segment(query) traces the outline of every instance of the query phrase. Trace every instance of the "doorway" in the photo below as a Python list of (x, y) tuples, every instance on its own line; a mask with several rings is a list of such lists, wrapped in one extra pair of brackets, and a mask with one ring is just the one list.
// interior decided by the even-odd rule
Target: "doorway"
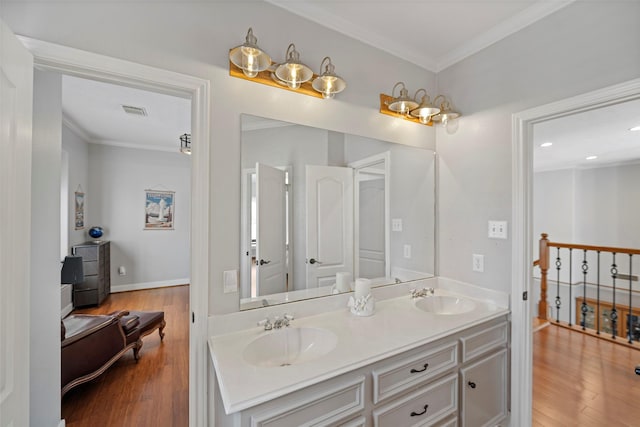
[[(208, 308), (209, 246), (209, 202), (210, 198), (209, 161), (209, 123), (210, 85), (209, 81), (190, 76), (61, 46), (28, 38), (20, 37), (21, 41), (34, 56), (35, 68), (49, 70), (81, 77), (190, 98), (192, 110), (191, 132), (192, 136), (191, 204), (190, 261), (190, 278), (191, 285), (189, 301), (190, 324), (189, 357), (189, 426), (205, 425), (207, 418), (206, 392), (207, 386), (207, 373), (206, 343)], [(54, 323), (56, 319), (47, 319)], [(56, 395), (51, 399), (59, 399)]]
[(535, 124), (576, 113), (640, 98), (640, 79), (634, 80), (514, 114), (512, 122), (513, 135), (512, 142), (512, 218), (513, 222), (512, 271), (513, 290), (511, 295), (512, 317), (512, 383), (511, 402), (514, 425), (530, 425), (532, 418), (532, 323), (533, 315), (528, 298), (532, 298), (532, 261), (536, 256), (531, 252), (536, 237), (532, 235), (533, 223), (533, 129)]

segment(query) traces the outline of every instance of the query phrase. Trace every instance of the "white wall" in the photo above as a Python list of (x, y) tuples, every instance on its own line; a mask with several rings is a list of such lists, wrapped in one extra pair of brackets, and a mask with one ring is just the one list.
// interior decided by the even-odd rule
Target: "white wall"
[[(430, 128), (379, 114), (379, 93), (388, 93), (397, 81), (402, 80), (411, 88), (424, 88), (430, 93), (435, 93), (435, 75), (405, 61), (263, 2), (192, 2), (187, 5), (171, 2), (115, 2), (95, 2), (77, 3), (53, 2), (31, 3), (16, 2), (3, 5), (2, 18), (18, 34), (208, 79), (212, 82), (211, 128), (211, 155), (211, 276), (209, 294), (210, 313), (238, 311), (238, 293), (223, 294), (221, 282), (223, 270), (239, 269), (240, 183), (229, 178), (240, 176), (240, 113), (246, 113), (389, 141), (434, 148), (435, 132)], [(348, 88), (333, 100), (327, 101), (228, 77), (228, 49), (242, 43), (250, 25), (259, 43), (277, 61), (283, 59), (287, 45), (294, 40), (304, 62), (317, 70), (323, 57), (330, 55), (338, 73), (347, 81)]]
[[(640, 2), (575, 2), (561, 10), (439, 73), (438, 78), (439, 92), (450, 96), (456, 108), (463, 113), (457, 133), (450, 135), (439, 127), (436, 134), (439, 157), (439, 239), (440, 275), (507, 292), (511, 291), (511, 240), (487, 239), (487, 220), (511, 220), (511, 115), (526, 109), (636, 78), (640, 75), (640, 26), (636, 25), (640, 12)], [(472, 272), (472, 257), (474, 253), (485, 254), (485, 273)]]
[(59, 74), (35, 70), (34, 79), (31, 203), (31, 264), (30, 317), (30, 422), (32, 426), (57, 426), (60, 419), (60, 297), (60, 276), (61, 266), (59, 256), (60, 250), (60, 178), (61, 156), (61, 119), (62, 80)]
[[(98, 225), (106, 230), (103, 238), (111, 241), (111, 279), (112, 291), (126, 285), (141, 285), (150, 286), (167, 282), (175, 284), (188, 283), (190, 272), (190, 214), (191, 196), (190, 189), (191, 157), (178, 152), (175, 153), (89, 144), (89, 184), (85, 196), (88, 202), (88, 212), (92, 222), (87, 226)], [(174, 230), (144, 230), (145, 189), (175, 191)], [(118, 266), (125, 266), (126, 276), (118, 275)]]
[[(88, 207), (91, 201), (88, 197), (89, 183), (88, 143), (67, 127), (62, 125), (62, 149), (68, 153), (68, 210), (69, 214), (68, 221), (68, 237), (69, 248), (76, 244), (82, 243), (90, 239), (87, 233), (88, 229), (92, 226), (91, 218)], [(79, 185), (85, 193), (85, 208), (84, 212), (85, 224), (85, 229), (75, 230), (75, 208), (74, 193), (78, 188)]]

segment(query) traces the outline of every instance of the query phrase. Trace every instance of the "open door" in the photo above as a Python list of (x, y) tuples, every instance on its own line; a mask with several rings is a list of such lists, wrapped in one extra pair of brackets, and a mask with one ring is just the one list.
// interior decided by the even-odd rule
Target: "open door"
[(343, 271), (353, 272), (353, 240), (354, 236), (353, 221), (353, 172), (352, 168), (306, 165), (306, 210), (307, 214), (306, 239), (307, 287), (311, 288), (334, 285), (336, 273)]
[(256, 244), (256, 292), (257, 296), (286, 292), (287, 288), (286, 235), (287, 226), (286, 203), (286, 190), (285, 171), (264, 164), (256, 163), (256, 231), (257, 235)]
[(33, 83), (33, 57), (22, 45), (7, 26), (0, 19), (0, 192), (2, 199), (0, 206), (0, 427), (29, 425), (29, 321), (30, 245), (31, 177), (31, 150)]

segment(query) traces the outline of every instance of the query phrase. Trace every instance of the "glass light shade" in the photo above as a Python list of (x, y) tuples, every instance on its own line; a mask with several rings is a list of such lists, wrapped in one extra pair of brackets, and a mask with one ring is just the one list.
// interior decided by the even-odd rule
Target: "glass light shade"
[(299, 58), (299, 54), (296, 50), (294, 44), (291, 44), (287, 50), (287, 61), (276, 68), (275, 74), (278, 79), (287, 84), (288, 87), (292, 89), (298, 89), (302, 83), (309, 81), (313, 76), (312, 70), (307, 66), (300, 62)]
[(329, 99), (334, 97), (336, 93), (343, 91), (346, 87), (346, 82), (335, 74), (334, 70), (335, 68), (331, 62), (329, 56), (323, 59), (321, 66), (328, 60), (328, 63), (325, 68), (325, 72), (313, 80), (312, 85), (313, 89), (321, 93), (324, 99)]
[[(419, 119), (422, 124), (427, 124), (432, 116), (436, 114), (440, 113), (440, 108), (433, 106), (430, 101), (430, 97), (425, 93), (422, 98), (421, 102), (416, 108), (410, 111), (411, 116)], [(420, 91), (424, 91), (424, 89), (420, 89), (416, 94), (417, 95)], [(417, 99), (417, 96), (413, 97)]]
[(451, 109), (448, 101), (444, 101), (441, 105), (441, 111), (437, 114), (432, 117), (433, 122), (441, 122), (444, 127), (447, 123), (460, 117), (460, 113), (456, 112)]
[(419, 106), (418, 103), (408, 96), (408, 90), (404, 87), (403, 83), (400, 92), (400, 96), (392, 99), (392, 100), (388, 105), (389, 110), (402, 114), (405, 114)]
[(243, 72), (247, 77), (252, 78), (256, 77), (259, 72), (267, 69), (271, 64), (271, 58), (257, 46), (257, 38), (253, 35), (251, 27), (249, 28), (245, 43), (232, 49), (229, 54), (230, 61), (239, 68), (243, 70)]

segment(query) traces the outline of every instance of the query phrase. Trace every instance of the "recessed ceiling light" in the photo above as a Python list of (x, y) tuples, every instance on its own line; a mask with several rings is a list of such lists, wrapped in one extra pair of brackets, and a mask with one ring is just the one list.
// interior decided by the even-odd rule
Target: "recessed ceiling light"
[(540, 147), (545, 148), (552, 146), (554, 144), (551, 142), (545, 142), (540, 145)]
[(640, 126), (636, 126), (629, 129), (631, 131), (640, 131)]
[(586, 160), (593, 160), (597, 159), (598, 156), (593, 155), (591, 156), (586, 157)]

